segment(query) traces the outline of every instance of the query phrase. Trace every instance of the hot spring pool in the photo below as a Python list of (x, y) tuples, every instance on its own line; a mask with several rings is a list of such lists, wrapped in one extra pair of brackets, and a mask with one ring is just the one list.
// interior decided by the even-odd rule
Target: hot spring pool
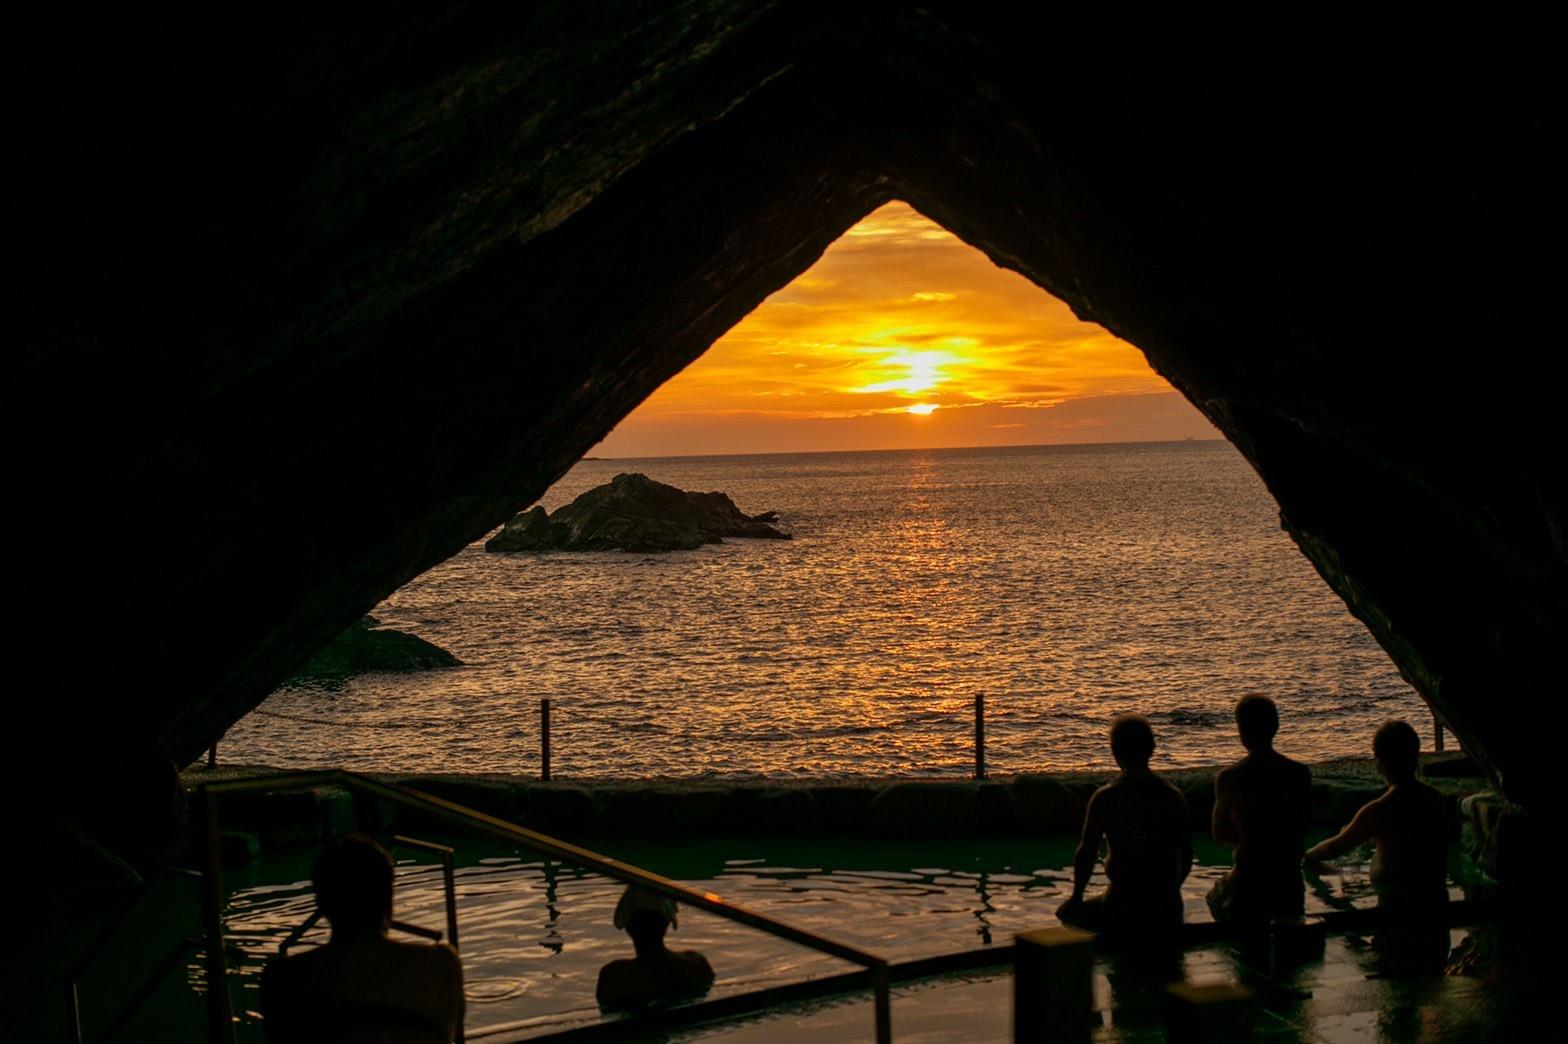
[[(1054, 924), (1053, 908), (1070, 893), (1074, 838), (898, 841), (741, 838), (667, 845), (599, 840), (592, 848), (778, 918), (900, 960), (1009, 942), (1016, 931)], [(629, 940), (610, 923), (622, 886), (613, 880), (510, 848), (483, 845), (470, 839), (428, 836), (457, 848), (456, 889), (471, 1041), (490, 1028), (544, 1032), (600, 1020), (593, 994), (599, 967), (631, 952)], [(234, 998), (242, 1039), (260, 1040), (258, 977), (282, 940), (314, 909), (308, 878), (313, 851), (301, 850), (229, 873), (225, 923), (233, 953)], [(718, 974), (710, 998), (851, 970), (855, 967), (703, 912), (684, 907), (670, 946), (705, 952)], [(397, 849), (396, 918), (436, 929), (445, 925), (440, 864), (414, 850)], [(1203, 895), (1226, 868), (1229, 852), (1196, 837), (1198, 864), (1184, 886), (1188, 921), (1208, 920)], [(1364, 865), (1351, 864), (1343, 877), (1307, 897), (1308, 912), (1373, 902)], [(325, 941), (326, 929), (318, 929), (305, 942)], [(200, 969), (193, 962), (190, 979), (200, 981)]]

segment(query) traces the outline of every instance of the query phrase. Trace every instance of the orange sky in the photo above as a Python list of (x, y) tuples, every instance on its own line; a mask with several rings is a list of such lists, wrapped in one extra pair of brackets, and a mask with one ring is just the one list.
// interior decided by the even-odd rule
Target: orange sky
[(657, 390), (591, 453), (611, 457), (1126, 441), (1219, 437), (1217, 431), (1149, 366), (1139, 351), (1095, 325), (1078, 321), (1066, 305), (1015, 273), (997, 267), (981, 254), (899, 201), (875, 210), (836, 242), (816, 264), (742, 320), (692, 365)]

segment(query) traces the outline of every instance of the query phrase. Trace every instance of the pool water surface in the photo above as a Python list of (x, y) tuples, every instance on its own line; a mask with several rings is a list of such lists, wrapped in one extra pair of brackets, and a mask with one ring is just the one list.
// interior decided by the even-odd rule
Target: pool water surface
[[(679, 845), (599, 841), (596, 850), (801, 927), (900, 960), (1011, 942), (1014, 932), (1056, 924), (1054, 908), (1070, 894), (1074, 838), (1047, 839), (975, 839), (908, 842), (849, 839), (709, 840)], [(457, 848), (456, 893), (471, 1040), (488, 1028), (557, 1030), (601, 1019), (593, 995), (599, 967), (610, 960), (631, 955), (630, 942), (610, 921), (623, 886), (611, 879), (517, 851), (432, 836)], [(227, 877), (231, 892), (225, 915), (242, 1037), (260, 1040), (258, 977), (280, 944), (315, 908), (308, 880), (311, 850), (270, 858)], [(668, 940), (672, 948), (703, 951), (719, 975), (709, 998), (854, 970), (854, 966), (707, 913), (685, 908)], [(415, 849), (393, 849), (397, 863), (395, 918), (439, 930), (445, 922), (441, 866)], [(1307, 912), (1373, 904), (1364, 862), (1346, 861), (1344, 876), (1308, 886)], [(1209, 920), (1203, 896), (1228, 866), (1228, 851), (1195, 837), (1197, 863), (1183, 888), (1188, 922)], [(302, 945), (326, 940), (320, 927), (305, 937)], [(1106, 883), (1098, 873), (1091, 893)]]

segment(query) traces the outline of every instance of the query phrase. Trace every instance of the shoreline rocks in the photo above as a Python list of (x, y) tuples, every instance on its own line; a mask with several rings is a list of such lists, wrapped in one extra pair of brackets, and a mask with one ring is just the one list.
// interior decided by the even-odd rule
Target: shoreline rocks
[(515, 516), (483, 546), (490, 552), (594, 551), (659, 552), (693, 549), (731, 537), (762, 539), (791, 539), (791, 534), (776, 528), (777, 511), (746, 516), (724, 492), (688, 492), (636, 473), (622, 473), (607, 484), (596, 487), (550, 514), (540, 505)]
[(367, 615), (319, 651), (287, 684), (309, 681), (334, 681), (361, 674), (377, 672), (406, 673), (459, 666), (463, 663), (448, 651), (412, 634), (382, 627), (376, 617)]

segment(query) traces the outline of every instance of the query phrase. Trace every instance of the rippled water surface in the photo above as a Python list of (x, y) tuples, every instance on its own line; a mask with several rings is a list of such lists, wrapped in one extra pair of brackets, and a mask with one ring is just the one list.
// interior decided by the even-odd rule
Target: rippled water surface
[[(602, 851), (782, 920), (900, 960), (1012, 942), (1013, 932), (1055, 924), (1054, 908), (1071, 893), (1073, 838), (899, 842), (731, 839), (675, 845), (605, 842)], [(602, 876), (502, 850), (458, 867), (456, 888), (470, 1031), (504, 1025), (546, 1029), (599, 1019), (593, 996), (599, 968), (611, 959), (630, 956), (629, 941), (610, 922), (622, 886)], [(256, 1011), (260, 970), (284, 938), (313, 911), (306, 852), (290, 862), (278, 857), (239, 875), (225, 914), (226, 932), (236, 952), (237, 1008)], [(703, 951), (719, 974), (711, 998), (855, 969), (851, 965), (708, 914), (682, 909), (670, 946)], [(399, 849), (396, 917), (437, 930), (445, 923), (440, 868)], [(1345, 875), (1308, 892), (1308, 912), (1373, 903), (1364, 863), (1351, 863)], [(1221, 852), (1198, 838), (1200, 860), (1183, 887), (1189, 923), (1210, 919), (1202, 896), (1224, 872)], [(325, 929), (306, 935), (305, 943), (325, 941)], [(247, 883), (248, 876), (288, 884)], [(1091, 893), (1105, 885), (1097, 875)]]
[(1240, 455), (1226, 442), (583, 461), (545, 495), (551, 509), (627, 470), (689, 489), (727, 491), (744, 511), (778, 510), (794, 541), (735, 541), (676, 554), (487, 554), (478, 543), (404, 587), (374, 611), (388, 625), (416, 633), (456, 653), (464, 667), (418, 674), (361, 676), (339, 687), (286, 687), (229, 733), (225, 758), (287, 766), (529, 772), (538, 770), (538, 699), (553, 698), (555, 773), (575, 777), (884, 774), (960, 774), (972, 767), (972, 700), (986, 694), (990, 767), (997, 772), (1109, 766), (1104, 731), (1112, 715), (1134, 709), (1151, 715), (1162, 743), (1156, 766), (1208, 764), (1237, 754), (1228, 714), (1238, 696), (1255, 691), (1276, 696), (1286, 717), (1280, 746), (1304, 759), (1367, 753), (1373, 728), (1388, 717), (1407, 716), (1429, 741), (1430, 720), (1415, 693), (1279, 528), (1276, 506)]

